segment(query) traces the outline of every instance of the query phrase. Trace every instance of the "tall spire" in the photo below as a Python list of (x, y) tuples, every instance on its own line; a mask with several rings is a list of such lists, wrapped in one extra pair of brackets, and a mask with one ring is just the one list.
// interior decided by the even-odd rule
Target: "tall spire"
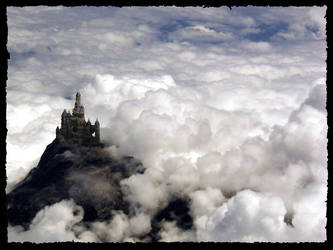
[(75, 107), (80, 107), (81, 105), (81, 94), (78, 92), (77, 91), (76, 98)]
[(84, 108), (81, 104), (81, 96), (79, 92), (77, 92), (76, 97), (75, 105), (73, 111), (73, 115), (77, 117), (85, 119), (84, 118)]

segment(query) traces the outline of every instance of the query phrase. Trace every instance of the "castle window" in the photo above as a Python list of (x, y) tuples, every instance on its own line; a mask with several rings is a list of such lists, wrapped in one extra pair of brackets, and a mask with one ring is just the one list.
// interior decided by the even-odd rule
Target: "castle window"
[(74, 127), (73, 130), (73, 132), (77, 132), (77, 127)]

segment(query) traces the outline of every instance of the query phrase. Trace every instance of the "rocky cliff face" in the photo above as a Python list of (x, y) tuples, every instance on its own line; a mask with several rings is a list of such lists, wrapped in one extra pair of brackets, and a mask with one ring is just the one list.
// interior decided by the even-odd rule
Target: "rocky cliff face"
[[(61, 201), (65, 199), (73, 199), (76, 204), (82, 206), (84, 210), (84, 217), (82, 223), (96, 221), (105, 221), (111, 219), (112, 215), (111, 210), (122, 210), (125, 214), (129, 214), (129, 205), (123, 198), (120, 185), (120, 181), (134, 174), (140, 174), (144, 172), (144, 168), (140, 162), (132, 157), (123, 157), (119, 159), (112, 158), (104, 149), (102, 144), (94, 147), (84, 147), (78, 144), (68, 143), (55, 139), (52, 143), (48, 145), (36, 167), (30, 171), (26, 178), (13, 189), (7, 196), (7, 211), (9, 224), (13, 226), (21, 225), (27, 230), (31, 222), (38, 212), (45, 207)], [(166, 207), (162, 207), (152, 219), (151, 223), (152, 229), (148, 235), (144, 236), (150, 238), (152, 242), (159, 240), (158, 231), (159, 233), (161, 221), (176, 221), (178, 226), (184, 229), (188, 229), (192, 227), (192, 219), (189, 214), (188, 201), (181, 199), (175, 197)]]
[(124, 157), (118, 160), (111, 158), (104, 149), (102, 145), (94, 147), (84, 147), (74, 144), (68, 144), (55, 139), (46, 149), (41, 158), (37, 167), (31, 170), (27, 177), (12, 190), (7, 196), (8, 220), (11, 225), (21, 225), (26, 228), (39, 210), (62, 200), (72, 198), (76, 203), (84, 208), (84, 221), (101, 220), (109, 219), (111, 210), (122, 210), (126, 212), (128, 208), (126, 203), (122, 198), (119, 181), (133, 174), (138, 173), (142, 173), (144, 169), (141, 163), (132, 157)]

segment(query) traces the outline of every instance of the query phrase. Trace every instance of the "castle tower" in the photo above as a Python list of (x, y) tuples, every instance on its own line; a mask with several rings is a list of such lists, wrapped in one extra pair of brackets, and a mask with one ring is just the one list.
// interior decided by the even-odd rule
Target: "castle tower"
[(67, 113), (65, 109), (64, 110), (61, 116), (61, 127), (65, 127), (64, 126), (66, 122), (66, 115)]
[(56, 138), (59, 139), (60, 137), (60, 130), (58, 126), (57, 125), (56, 132)]
[(78, 92), (77, 91), (76, 98), (75, 107), (77, 107), (81, 106), (81, 94)]
[(79, 92), (77, 92), (76, 97), (75, 105), (73, 111), (73, 116), (75, 116), (79, 118), (83, 118), (84, 120), (84, 108), (81, 104), (81, 96)]
[(100, 125), (98, 119), (96, 119), (95, 124), (95, 135), (97, 143), (101, 142), (100, 141)]
[(72, 114), (65, 109), (62, 113), (61, 118), (61, 128), (57, 127), (56, 132), (56, 139), (63, 139), (68, 142), (78, 143), (85, 146), (93, 146), (100, 143), (100, 125), (98, 119), (93, 126), (89, 119), (86, 123), (84, 116), (84, 108), (81, 102), (81, 96), (79, 92), (76, 93), (76, 99)]

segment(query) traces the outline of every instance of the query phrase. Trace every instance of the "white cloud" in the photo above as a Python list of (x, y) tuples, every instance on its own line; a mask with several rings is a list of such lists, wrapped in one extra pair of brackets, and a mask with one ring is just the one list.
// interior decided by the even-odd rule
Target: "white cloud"
[(177, 227), (175, 222), (164, 222), (161, 230), (158, 235), (162, 238), (158, 241), (163, 242), (191, 242), (195, 241), (196, 238), (194, 232), (190, 230), (186, 231), (181, 230), (179, 227)]
[(222, 206), (218, 208), (208, 221), (206, 231), (199, 232), (199, 239), (206, 241), (235, 241), (240, 242), (244, 241), (248, 242), (263, 241), (276, 241), (284, 234), (284, 230), (286, 230), (286, 225), (283, 221), (286, 211), (282, 200), (278, 198), (263, 194), (258, 194), (250, 190), (246, 190), (239, 193)]
[(122, 181), (121, 183), (123, 187), (123, 191), (126, 195), (126, 199), (131, 202), (132, 206), (136, 207), (137, 206), (142, 207), (148, 212), (156, 212), (158, 208), (163, 201), (165, 202), (165, 196), (167, 193), (163, 191), (165, 187), (162, 183), (162, 177), (158, 170), (151, 169), (153, 170), (148, 169), (144, 175), (134, 175)]
[(178, 30), (170, 34), (168, 38), (174, 41), (186, 41), (205, 42), (223, 42), (223, 41), (232, 39), (232, 34), (228, 32), (222, 32), (224, 31), (217, 32), (214, 30), (201, 25), (197, 25), (193, 26), (187, 27), (181, 30)]
[[(198, 239), (202, 241), (225, 241), (248, 242), (268, 241), (273, 242), (312, 241), (326, 241), (325, 230), (326, 219), (324, 205), (325, 199), (324, 195), (327, 189), (323, 187), (313, 186), (305, 189), (312, 194), (307, 193), (306, 197), (302, 195), (296, 202), (293, 221), (293, 226), (288, 226), (284, 221), (286, 210), (284, 203), (279, 197), (264, 193), (257, 193), (249, 190), (245, 190), (240, 192), (225, 203), (220, 207), (216, 209), (212, 216), (210, 216), (204, 228), (198, 231)], [(309, 205), (312, 200), (317, 206)]]
[(47, 206), (42, 210), (38, 212), (36, 216), (33, 220), (28, 231), (23, 231), (20, 226), (14, 227), (9, 226), (8, 231), (8, 241), (23, 242), (23, 241), (46, 242), (50, 242), (69, 241), (76, 240), (75, 234), (72, 230), (74, 225), (78, 222), (82, 220), (83, 216), (83, 209), (75, 204), (73, 201), (66, 201), (64, 200), (51, 206)]
[[(130, 218), (122, 212), (114, 212), (113, 217), (110, 221), (104, 222), (94, 222), (90, 224), (90, 231), (86, 231), (97, 236), (98, 241), (105, 242), (133, 242), (140, 241), (140, 239), (135, 237), (142, 236), (150, 232), (151, 227), (150, 220), (150, 216), (143, 213), (140, 213)], [(83, 234), (80, 234), (79, 238), (80, 237), (85, 239)]]
[[(68, 239), (94, 241), (139, 241), (138, 237), (150, 230), (150, 222), (155, 213), (166, 206), (172, 196), (190, 197), (190, 206), (196, 230), (183, 231), (173, 222), (164, 222), (160, 235), (164, 241), (210, 240), (325, 241), (325, 202), (327, 175), (327, 113), (325, 109), (326, 95), (325, 81), (326, 75), (325, 7), (281, 8), (242, 7), (238, 8), (164, 8), (29, 7), (23, 8), (9, 7), (8, 11), (8, 49), (11, 55), (9, 63), (7, 89), (7, 160), (8, 192), (37, 162), (46, 146), (55, 136), (55, 128), (60, 124), (61, 110), (73, 108), (75, 91), (80, 90), (87, 117), (94, 120), (97, 116), (101, 124), (102, 139), (115, 144), (108, 149), (113, 156), (132, 155), (142, 161), (147, 170), (143, 175), (135, 175), (122, 181), (122, 188), (131, 206), (131, 216), (116, 212), (112, 220), (95, 223), (91, 231), (74, 224), (80, 219), (70, 214), (73, 206), (64, 201), (42, 211), (45, 222), (33, 223), (30, 231), (18, 233), (16, 229), (10, 228), (13, 240), (43, 240), (41, 230), (55, 217), (47, 211), (61, 209), (66, 215), (52, 235), (53, 240), (65, 233)], [(283, 223), (285, 212), (293, 214), (294, 229)], [(70, 224), (71, 230), (63, 229)], [(256, 191), (241, 191), (249, 188)]]
[(198, 190), (192, 193), (191, 194), (191, 211), (194, 213), (195, 217), (199, 217), (207, 215), (211, 215), (222, 202), (225, 202), (225, 198), (221, 192), (221, 190), (208, 187), (207, 189), (203, 190)]
[(151, 229), (150, 216), (143, 213), (141, 213), (133, 217), (129, 220), (129, 226), (132, 234), (136, 236), (140, 236), (149, 233)]
[(322, 184), (313, 183), (302, 190), (300, 194), (296, 199), (295, 203), (294, 208), (295, 213), (293, 221), (295, 228), (298, 232), (297, 233), (296, 239), (290, 238), (290, 240), (298, 240), (297, 237), (298, 237), (300, 241), (326, 241), (326, 229), (325, 231), (327, 221), (326, 216), (326, 209), (325, 209), (327, 198), (327, 186)]

